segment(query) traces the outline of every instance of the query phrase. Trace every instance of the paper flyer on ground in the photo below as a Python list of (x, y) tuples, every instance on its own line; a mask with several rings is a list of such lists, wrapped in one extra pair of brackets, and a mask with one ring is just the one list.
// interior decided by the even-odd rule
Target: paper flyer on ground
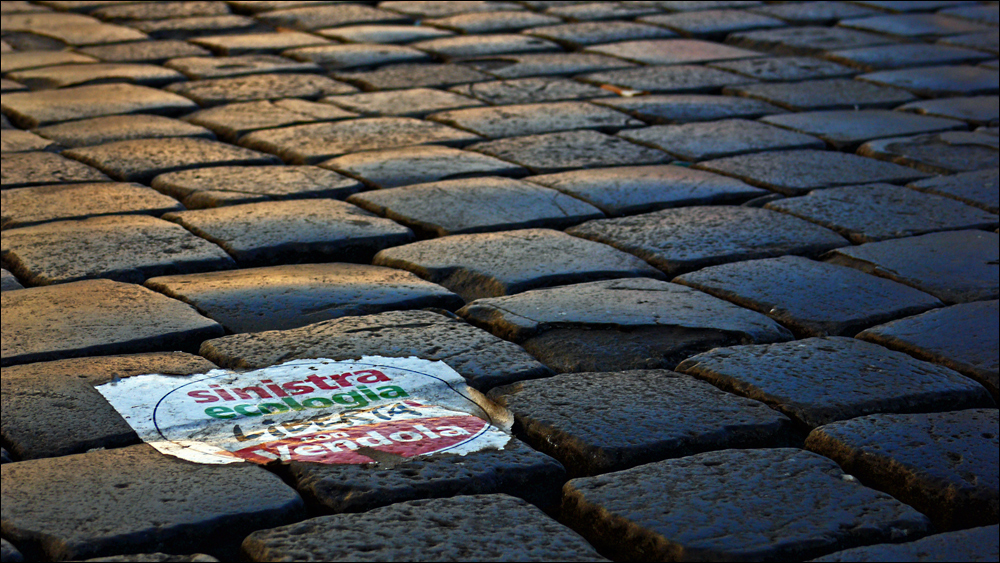
[(357, 361), (299, 360), (243, 373), (220, 369), (197, 375), (181, 377), (152, 374), (125, 378), (96, 388), (130, 424), (142, 440), (163, 453), (194, 462), (212, 464), (247, 462), (261, 463), (297, 461), (334, 464), (365, 464), (444, 452), (462, 455), (484, 449), (502, 449), (510, 439), (511, 415), (468, 386), (462, 377), (444, 363), (412, 358), (365, 357)]

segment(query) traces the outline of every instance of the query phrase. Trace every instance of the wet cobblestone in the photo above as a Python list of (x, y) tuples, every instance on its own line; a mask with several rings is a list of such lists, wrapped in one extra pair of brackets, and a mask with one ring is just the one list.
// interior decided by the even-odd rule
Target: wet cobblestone
[[(996, 560), (998, 354), (998, 20), (996, 2), (709, 2), (353, 1), (5, 1), (0, 8), (0, 124), (2, 128), (2, 562), (26, 560), (468, 560), (943, 559)], [(465, 441), (428, 456), (408, 441), (441, 438), (426, 426), (334, 440), (323, 412), (272, 414), (353, 402), (347, 417), (382, 416), (374, 386), (312, 399), (262, 381), (258, 405), (207, 406), (206, 417), (251, 416), (226, 435), (248, 451), (257, 431), (285, 437), (267, 464), (198, 465), (152, 449), (111, 397), (155, 372), (180, 386), (293, 361), (365, 357), (443, 361), (470, 384), (460, 389), (510, 442), (464, 453)], [(363, 445), (358, 464), (307, 463), (319, 446), (297, 444), (307, 423), (326, 430), (331, 458)], [(228, 404), (223, 383), (186, 396)], [(402, 450), (370, 449), (394, 440)]]

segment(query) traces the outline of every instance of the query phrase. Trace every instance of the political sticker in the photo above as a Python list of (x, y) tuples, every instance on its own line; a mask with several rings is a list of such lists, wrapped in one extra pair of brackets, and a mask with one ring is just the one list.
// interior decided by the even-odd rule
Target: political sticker
[(166, 455), (204, 464), (260, 463), (299, 461), (332, 464), (367, 464), (441, 453), (462, 455), (485, 449), (501, 449), (509, 442), (512, 415), (466, 384), (464, 378), (444, 363), (412, 358), (365, 357), (358, 361), (300, 360), (242, 373), (223, 369), (186, 377), (153, 374), (124, 378), (96, 388), (128, 422), (142, 440)]

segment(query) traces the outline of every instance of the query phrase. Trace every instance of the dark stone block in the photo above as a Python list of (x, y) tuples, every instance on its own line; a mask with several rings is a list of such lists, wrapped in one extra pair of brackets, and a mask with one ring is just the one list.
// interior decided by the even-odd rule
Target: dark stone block
[(85, 356), (143, 352), (159, 350), (190, 350), (206, 339), (222, 335), (222, 326), (196, 313), (192, 307), (137, 286), (104, 280), (94, 280), (56, 286), (3, 292), (2, 366)]
[(984, 385), (996, 398), (998, 394), (998, 373), (1000, 366), (1000, 316), (997, 300), (951, 306), (872, 328), (859, 334), (858, 338), (877, 343), (895, 350), (903, 351), (918, 358), (947, 366), (972, 378)]
[[(558, 459), (573, 477), (617, 471), (647, 463), (730, 447), (771, 447), (788, 445), (792, 440), (789, 419), (758, 402), (733, 396), (692, 378), (664, 370), (574, 373), (497, 388), (490, 392), (491, 398), (510, 409), (515, 415), (515, 432), (535, 448)], [(666, 402), (671, 409), (661, 408)]]
[(450, 236), (383, 250), (374, 259), (373, 264), (408, 270), (429, 281), (440, 284), (456, 292), (469, 302), (482, 297), (494, 297), (513, 294), (541, 287), (614, 278), (639, 277), (661, 277), (660, 273), (637, 258), (607, 246), (573, 237), (554, 230), (533, 229), (497, 233)]
[[(243, 551), (251, 561), (268, 561), (280, 559), (314, 559), (330, 561), (385, 561), (394, 560), (449, 561), (455, 560), (478, 561), (509, 560), (530, 561), (605, 561), (583, 538), (522, 501), (505, 495), (476, 495), (449, 499), (412, 501), (374, 510), (361, 515), (344, 515), (321, 517), (290, 526), (254, 533), (243, 543)], [(392, 542), (382, 542), (376, 547), (367, 539), (373, 530), (379, 530), (380, 535), (393, 538)]]
[(602, 552), (619, 560), (693, 561), (730, 559), (751, 560), (800, 560), (859, 545), (915, 538), (928, 534), (931, 525), (923, 515), (885, 494), (866, 488), (828, 459), (797, 449), (768, 450), (727, 450), (650, 464), (617, 473), (572, 480), (564, 486), (563, 518)]
[(825, 259), (829, 262), (850, 267), (914, 287), (937, 297), (948, 304), (1000, 299), (1000, 269), (997, 258), (1000, 254), (1000, 237), (995, 233), (971, 230), (944, 232), (837, 249), (831, 252)]
[(145, 286), (189, 303), (234, 333), (255, 332), (296, 328), (322, 321), (351, 315), (374, 314), (389, 310), (430, 308), (457, 309), (465, 303), (458, 296), (435, 284), (426, 282), (407, 272), (372, 266), (349, 264), (303, 264), (194, 275), (161, 277), (148, 280)]
[(200, 357), (179, 353), (134, 355), (65, 360), (6, 367), (2, 369), (2, 422), (0, 428), (4, 442), (20, 460), (62, 456), (87, 452), (92, 449), (112, 449), (139, 443), (139, 439), (131, 427), (94, 387), (120, 378), (153, 373), (182, 376), (210, 371), (217, 367)]
[(221, 248), (167, 221), (144, 215), (109, 215), (80, 220), (59, 221), (4, 231), (0, 253), (4, 263), (29, 285), (50, 285), (96, 278), (104, 278), (133, 283), (139, 283), (152, 276), (230, 269), (236, 264)]
[(360, 193), (350, 197), (350, 202), (399, 222), (424, 235), (438, 236), (543, 227), (562, 228), (604, 215), (593, 206), (556, 191), (510, 178), (483, 177), (452, 180)]
[(218, 244), (243, 266), (262, 266), (283, 263), (326, 261), (334, 260), (367, 263), (375, 253), (384, 248), (410, 242), (413, 236), (410, 230), (392, 221), (375, 216), (351, 204), (331, 199), (296, 199), (290, 200), (263, 202), (177, 212), (164, 215), (164, 219), (178, 224), (201, 237)]
[(880, 414), (834, 423), (815, 429), (806, 440), (806, 448), (832, 459), (867, 485), (886, 492), (927, 514), (939, 530), (946, 531), (995, 524), (1000, 520), (1000, 494), (998, 466), (998, 411), (994, 408), (930, 414)]
[(184, 463), (160, 454), (146, 445), (2, 465), (3, 522), (6, 535), (30, 551), (29, 558), (42, 556), (54, 560), (81, 559), (132, 552), (171, 551), (206, 552), (229, 560), (236, 556), (239, 543), (249, 531), (287, 524), (304, 517), (303, 500), (278, 478), (258, 466), (212, 466)]
[(686, 207), (627, 217), (593, 221), (571, 228), (567, 232), (572, 235), (607, 244), (640, 257), (667, 274), (672, 276), (709, 266), (730, 262), (795, 254), (815, 256), (837, 247), (847, 246), (847, 241), (833, 232), (798, 219), (792, 220), (765, 209), (745, 207), (718, 206), (714, 207)]
[(912, 542), (900, 544), (883, 544), (854, 548), (838, 552), (812, 560), (819, 562), (868, 562), (896, 560), (925, 562), (958, 560), (987, 563), (997, 560), (1000, 555), (1000, 546), (997, 539), (1000, 532), (1000, 526), (988, 526), (973, 529), (934, 535)]
[(794, 256), (740, 262), (712, 267), (678, 277), (675, 281), (766, 314), (800, 334), (809, 336), (852, 335), (863, 329), (886, 321), (920, 313), (943, 305), (939, 300), (925, 293), (892, 281), (861, 273), (853, 269)]
[(551, 375), (551, 371), (535, 360), (517, 345), (504, 341), (454, 318), (428, 311), (393, 312), (361, 317), (348, 317), (319, 323), (298, 329), (232, 336), (206, 342), (202, 348), (203, 355), (223, 367), (244, 369), (264, 367), (301, 358), (358, 359), (368, 354), (389, 357), (415, 357), (445, 361), (475, 387), (485, 390), (497, 385)]
[(499, 493), (517, 496), (550, 512), (558, 506), (561, 485), (565, 482), (565, 470), (557, 461), (532, 449), (514, 438), (501, 450), (482, 450), (462, 456), (443, 453), (409, 459), (396, 464), (332, 465), (291, 462), (288, 470), (291, 481), (308, 502), (327, 513), (360, 512), (387, 505), (419, 499)]
[(874, 413), (899, 413), (932, 412), (993, 406), (993, 401), (981, 386), (949, 369), (929, 364), (866, 342), (840, 337), (814, 338), (779, 344), (722, 348), (688, 358), (676, 370), (705, 380), (721, 389), (763, 402), (792, 418), (802, 428), (810, 428)]

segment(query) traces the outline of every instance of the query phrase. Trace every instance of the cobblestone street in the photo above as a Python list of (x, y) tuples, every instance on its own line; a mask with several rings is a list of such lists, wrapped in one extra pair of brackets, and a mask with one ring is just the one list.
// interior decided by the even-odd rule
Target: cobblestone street
[(759, 2), (753, 1), (146, 1), (2, 1), (2, 250), (2, 519), (2, 561), (464, 561), (989, 561), (1000, 560), (1000, 172), (999, 3), (960, 1)]

